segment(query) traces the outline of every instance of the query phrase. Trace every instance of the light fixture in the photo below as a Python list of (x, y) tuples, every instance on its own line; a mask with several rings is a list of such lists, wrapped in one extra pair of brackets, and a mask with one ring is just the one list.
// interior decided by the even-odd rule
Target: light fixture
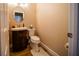
[(27, 7), (28, 5), (28, 3), (8, 3), (13, 5), (16, 6)]
[(28, 5), (28, 3), (19, 3), (16, 5), (23, 7), (27, 7)]

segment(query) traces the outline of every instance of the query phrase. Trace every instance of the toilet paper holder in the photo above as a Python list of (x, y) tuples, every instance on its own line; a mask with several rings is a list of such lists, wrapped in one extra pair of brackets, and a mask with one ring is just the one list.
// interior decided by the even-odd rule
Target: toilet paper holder
[(67, 36), (71, 38), (72, 38), (72, 33), (67, 33)]

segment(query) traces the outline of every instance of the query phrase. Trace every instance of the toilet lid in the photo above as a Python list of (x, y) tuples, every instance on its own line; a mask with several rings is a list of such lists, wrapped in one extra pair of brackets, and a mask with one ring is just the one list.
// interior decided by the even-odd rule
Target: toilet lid
[(35, 36), (31, 36), (31, 39), (37, 41), (41, 40), (40, 39), (39, 37)]

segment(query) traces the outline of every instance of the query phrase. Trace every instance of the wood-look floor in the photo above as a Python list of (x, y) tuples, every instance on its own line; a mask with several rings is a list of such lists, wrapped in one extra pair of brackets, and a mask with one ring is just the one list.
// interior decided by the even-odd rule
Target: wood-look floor
[(31, 52), (30, 51), (31, 49), (29, 45), (28, 44), (27, 48), (21, 51), (17, 52), (12, 52), (10, 49), (10, 56), (32, 56)]

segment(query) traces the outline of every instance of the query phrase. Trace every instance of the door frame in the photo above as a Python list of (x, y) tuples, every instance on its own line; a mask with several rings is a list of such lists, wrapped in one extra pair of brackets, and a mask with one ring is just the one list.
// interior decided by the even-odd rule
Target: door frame
[(1, 51), (0, 50), (1, 56), (9, 56), (9, 24), (8, 19), (9, 21), (8, 15), (9, 17), (8, 12), (8, 8), (7, 10), (8, 6), (7, 3), (3, 3), (1, 4), (0, 5), (0, 9), (1, 7), (0, 11), (2, 16), (0, 18), (1, 25), (0, 23), (1, 27), (0, 33), (1, 35), (0, 39), (0, 43), (1, 47), (0, 45)]
[(70, 4), (69, 10), (68, 14), (69, 13), (68, 17), (69, 15), (68, 24), (68, 33), (72, 33), (72, 38), (70, 38), (68, 37), (69, 46), (68, 51), (68, 55), (71, 56), (77, 56), (77, 24), (78, 16), (77, 18), (78, 14), (78, 4), (76, 3), (70, 3), (69, 6)]

